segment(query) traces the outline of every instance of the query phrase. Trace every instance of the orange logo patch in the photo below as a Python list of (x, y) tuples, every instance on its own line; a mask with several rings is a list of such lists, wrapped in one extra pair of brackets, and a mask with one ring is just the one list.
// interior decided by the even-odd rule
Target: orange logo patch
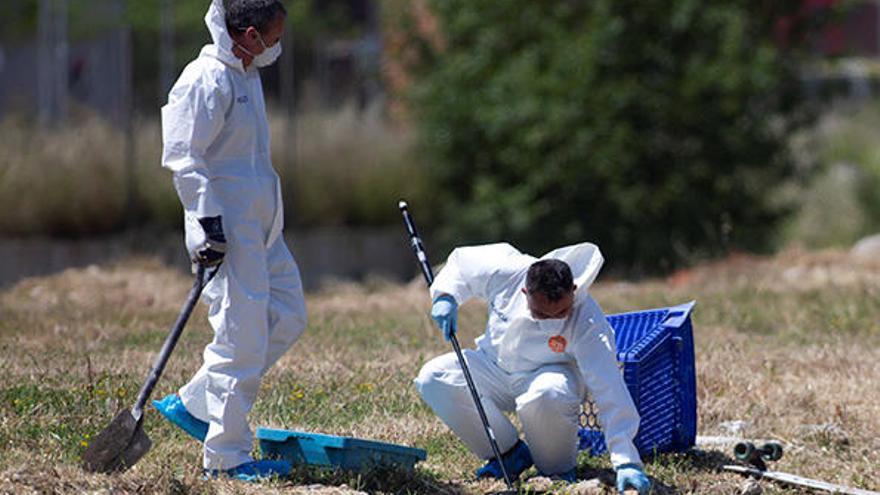
[(548, 342), (549, 347), (553, 352), (560, 353), (564, 352), (567, 345), (567, 341), (562, 335), (557, 335), (550, 338)]

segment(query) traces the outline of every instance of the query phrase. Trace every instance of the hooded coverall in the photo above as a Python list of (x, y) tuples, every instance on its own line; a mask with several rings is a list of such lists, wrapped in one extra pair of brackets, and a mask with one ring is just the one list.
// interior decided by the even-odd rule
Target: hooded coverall
[[(598, 408), (598, 419), (604, 433), (614, 467), (629, 463), (642, 464), (633, 442), (639, 423), (639, 416), (623, 380), (616, 358), (614, 334), (601, 309), (587, 290), (603, 264), (603, 259), (596, 245), (584, 243), (555, 250), (542, 257), (564, 260), (571, 268), (577, 289), (572, 313), (566, 319), (544, 320), (532, 318), (523, 289), (528, 269), (537, 259), (521, 253), (508, 243), (456, 248), (431, 286), (432, 299), (444, 293), (453, 296), (459, 305), (475, 297), (488, 302), (488, 323), (484, 334), (476, 340), (477, 350), (465, 349), (464, 354), (501, 452), (509, 451), (518, 440), (518, 432), (502, 411), (517, 411), (535, 466), (546, 475), (562, 474), (576, 467), (578, 415), (587, 389)], [(425, 401), (477, 456), (489, 460), (493, 453), (455, 354), (450, 353), (435, 358), (424, 365), (414, 383)]]
[(204, 46), (198, 58), (187, 66), (169, 94), (168, 103), (162, 108), (163, 166), (174, 172), (174, 184), (183, 206), (187, 239), (200, 227), (196, 219), (221, 215), (228, 248), (219, 272), (204, 291), (203, 298), (209, 306), (209, 321), (214, 331), (213, 341), (204, 349), (204, 363), (189, 383), (178, 391), (188, 413), (210, 424), (204, 444), (204, 467), (211, 470), (230, 469), (250, 461), (253, 437), (246, 418), (256, 399), (262, 375), (284, 354), (306, 328), (306, 312), (299, 270), (282, 237), (283, 211), (279, 178), (271, 164), (269, 130), (260, 75), (255, 67), (244, 68), (241, 60), (232, 54), (233, 42), (226, 29), (223, 0), (213, 0), (205, 19), (214, 43)]

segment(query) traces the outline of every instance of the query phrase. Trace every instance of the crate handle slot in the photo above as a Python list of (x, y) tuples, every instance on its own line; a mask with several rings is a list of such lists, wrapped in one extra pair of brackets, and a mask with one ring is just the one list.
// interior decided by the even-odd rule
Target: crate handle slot
[(661, 325), (667, 327), (680, 327), (690, 315), (697, 301), (693, 301), (669, 308), (669, 311)]

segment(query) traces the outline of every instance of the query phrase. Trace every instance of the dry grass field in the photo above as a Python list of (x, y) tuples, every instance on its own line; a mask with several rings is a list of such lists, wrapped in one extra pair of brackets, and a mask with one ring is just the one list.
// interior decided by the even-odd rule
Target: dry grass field
[[(130, 472), (112, 476), (86, 474), (78, 466), (80, 454), (92, 436), (106, 425), (117, 408), (130, 405), (190, 285), (187, 276), (145, 259), (122, 265), (92, 267), (26, 280), (0, 293), (0, 493), (378, 493), (483, 493), (504, 488), (498, 483), (472, 481), (472, 472), (479, 464), (420, 401), (410, 382), (423, 362), (448, 349), (427, 316), (429, 303), (421, 280), (402, 286), (375, 281), (359, 285), (336, 285), (307, 297), (311, 320), (307, 333), (267, 376), (252, 416), (253, 424), (368, 438), (422, 447), (430, 454), (414, 475), (324, 473), (299, 468), (291, 479), (257, 485), (201, 480), (199, 445), (165, 423), (154, 410), (148, 411), (145, 427), (154, 442), (153, 450)], [(656, 280), (634, 283), (601, 278), (593, 294), (609, 313), (699, 301), (694, 314), (700, 435), (727, 435), (730, 422), (742, 421), (739, 435), (783, 441), (787, 453), (775, 466), (780, 470), (867, 489), (880, 489), (880, 261), (857, 259), (844, 252), (787, 252), (774, 258), (737, 257)], [(718, 466), (731, 460), (727, 447), (703, 447), (690, 453), (661, 456), (646, 464), (659, 493), (740, 494), (748, 484), (740, 476), (718, 472)], [(178, 388), (197, 368), (211, 332), (199, 307), (154, 395), (159, 397)], [(484, 306), (469, 303), (461, 315), (462, 342), (469, 344), (484, 325)], [(582, 458), (580, 476), (609, 479), (609, 460)], [(801, 493), (762, 481), (764, 493)], [(610, 487), (587, 488), (584, 482), (581, 493), (614, 493)]]
[[(132, 221), (128, 201), (136, 211), (138, 225), (151, 228), (178, 229), (181, 222), (180, 202), (173, 188), (170, 172), (160, 166), (162, 149), (160, 123), (157, 118), (146, 118), (135, 121), (134, 161), (131, 178), (125, 151), (125, 137), (118, 127), (95, 118), (48, 130), (38, 128), (20, 119), (0, 119), (0, 223), (0, 236), (10, 237), (25, 236), (85, 237), (118, 232)], [(397, 220), (397, 210), (388, 206), (396, 204), (403, 190), (411, 201), (429, 197), (427, 176), (417, 160), (411, 160), (412, 132), (387, 126), (374, 115), (360, 115), (350, 106), (332, 112), (300, 115), (293, 126), (296, 130), (295, 146), (291, 145), (291, 122), (279, 115), (270, 116), (274, 164), (282, 180), (289, 227), (356, 225), (384, 225)], [(129, 179), (134, 196), (129, 198)]]

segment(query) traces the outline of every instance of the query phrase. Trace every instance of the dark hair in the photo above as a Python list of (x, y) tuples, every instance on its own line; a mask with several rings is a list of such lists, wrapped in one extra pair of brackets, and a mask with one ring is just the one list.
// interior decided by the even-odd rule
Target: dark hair
[(549, 301), (553, 302), (557, 301), (573, 289), (573, 278), (571, 270), (568, 264), (563, 261), (556, 259), (548, 259), (535, 262), (528, 269), (526, 281), (526, 289), (529, 294), (539, 292), (545, 296)]
[(271, 23), (280, 14), (286, 15), (287, 11), (281, 0), (225, 0), (226, 7), (225, 22), (230, 33), (241, 32), (252, 26), (261, 33), (265, 33)]

